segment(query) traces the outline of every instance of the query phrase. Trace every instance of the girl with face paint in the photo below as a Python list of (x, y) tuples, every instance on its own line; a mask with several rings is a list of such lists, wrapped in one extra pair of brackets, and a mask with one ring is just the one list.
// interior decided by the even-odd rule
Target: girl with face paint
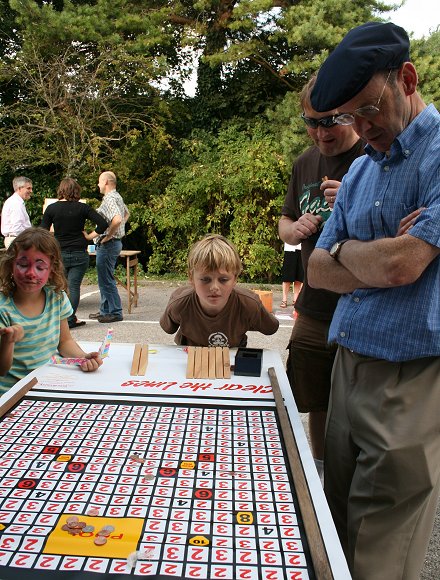
[(64, 274), (59, 245), (53, 235), (45, 229), (32, 227), (18, 235), (0, 259), (0, 394), (4, 392), (34, 369), (48, 362), (52, 356), (58, 352), (61, 356), (87, 359), (80, 367), (85, 372), (94, 371), (103, 363), (97, 352), (85, 353), (73, 339), (70, 332), (67, 320), (73, 312), (65, 291), (67, 286)]

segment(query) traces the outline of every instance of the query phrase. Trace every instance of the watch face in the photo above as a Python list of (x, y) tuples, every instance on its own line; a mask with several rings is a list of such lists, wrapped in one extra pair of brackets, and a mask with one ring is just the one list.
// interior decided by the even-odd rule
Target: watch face
[(329, 253), (331, 257), (335, 257), (339, 253), (340, 243), (341, 242), (336, 242), (331, 248)]

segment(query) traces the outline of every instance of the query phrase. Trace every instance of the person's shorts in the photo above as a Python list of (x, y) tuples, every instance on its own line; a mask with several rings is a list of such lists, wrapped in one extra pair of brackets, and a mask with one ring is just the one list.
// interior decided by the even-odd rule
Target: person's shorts
[(314, 319), (308, 316), (298, 313), (288, 347), (289, 351), (286, 370), (296, 403), (299, 411), (304, 413), (311, 412), (327, 411), (331, 384), (331, 373), (337, 348), (336, 344), (327, 344), (327, 338), (330, 322)]
[(285, 251), (284, 253), (282, 269), (282, 282), (303, 282), (304, 278), (304, 273), (300, 249), (295, 251)]

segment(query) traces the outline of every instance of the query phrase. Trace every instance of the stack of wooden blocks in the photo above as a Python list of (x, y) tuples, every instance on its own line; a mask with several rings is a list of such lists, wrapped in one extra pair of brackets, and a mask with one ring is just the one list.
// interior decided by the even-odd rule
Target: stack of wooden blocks
[(230, 356), (228, 347), (188, 347), (188, 357), (186, 378), (207, 378), (211, 379), (222, 378), (231, 378)]
[(145, 375), (148, 363), (148, 344), (137, 344), (136, 343), (132, 361), (132, 365), (130, 375), (133, 376), (140, 376)]

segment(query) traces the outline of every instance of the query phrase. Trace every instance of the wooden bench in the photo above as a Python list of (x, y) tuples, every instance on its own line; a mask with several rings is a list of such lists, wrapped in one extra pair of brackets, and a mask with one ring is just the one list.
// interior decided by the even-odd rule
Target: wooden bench
[[(138, 303), (138, 280), (137, 282), (138, 265), (139, 261), (137, 256), (142, 252), (138, 250), (122, 250), (119, 255), (120, 258), (125, 258), (126, 276), (126, 284), (121, 280), (115, 275), (114, 275), (116, 282), (126, 290), (128, 299), (128, 313), (131, 314), (132, 306), (136, 307)], [(88, 253), (91, 256), (96, 256), (95, 250)], [(131, 282), (131, 274), (133, 270), (133, 285)]]

